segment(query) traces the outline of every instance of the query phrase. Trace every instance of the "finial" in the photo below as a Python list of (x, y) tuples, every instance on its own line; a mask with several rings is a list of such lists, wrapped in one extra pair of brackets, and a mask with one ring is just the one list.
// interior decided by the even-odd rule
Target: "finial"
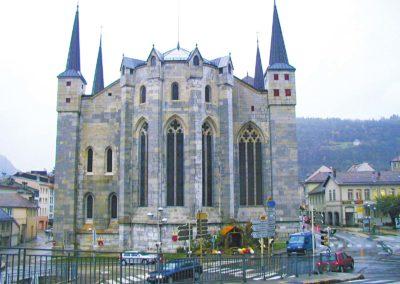
[(152, 46), (154, 49), (155, 46), (153, 42)]
[(229, 52), (229, 57), (231, 57), (231, 52)]
[(178, 51), (180, 48), (180, 44), (178, 40), (177, 47)]
[(259, 32), (256, 32), (257, 42), (257, 47), (259, 44)]
[(248, 70), (246, 75), (248, 78), (249, 75), (248, 74)]
[(198, 45), (196, 42), (196, 47), (197, 49)]
[(79, 10), (79, 0), (77, 0), (77, 13)]
[(102, 44), (102, 37), (103, 27), (101, 24), (100, 29), (100, 47)]

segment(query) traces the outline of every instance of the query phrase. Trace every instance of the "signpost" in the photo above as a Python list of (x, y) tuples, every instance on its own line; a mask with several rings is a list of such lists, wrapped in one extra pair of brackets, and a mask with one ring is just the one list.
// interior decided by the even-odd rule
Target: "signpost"
[(202, 258), (203, 252), (202, 248), (203, 242), (203, 238), (208, 235), (208, 214), (204, 212), (199, 211), (196, 215), (197, 223), (197, 233), (196, 238), (200, 239), (200, 246), (201, 260)]

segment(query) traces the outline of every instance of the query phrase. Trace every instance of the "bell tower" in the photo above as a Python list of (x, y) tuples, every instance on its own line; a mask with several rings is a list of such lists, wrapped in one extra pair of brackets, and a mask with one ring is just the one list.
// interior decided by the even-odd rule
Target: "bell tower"
[(78, 143), (80, 123), (80, 114), (81, 98), (85, 91), (86, 81), (80, 71), (80, 54), (79, 31), (79, 9), (77, 8), (74, 21), (66, 67), (65, 71), (58, 75), (57, 113), (58, 111), (57, 126), (56, 159), (55, 168), (55, 197), (57, 205), (55, 209), (55, 238), (57, 247), (76, 247), (76, 230), (77, 184), (78, 162), (79, 157), (78, 152)]
[(287, 222), (297, 221), (298, 217), (297, 209), (300, 204), (300, 196), (298, 193), (298, 162), (296, 128), (296, 115), (295, 111), (296, 103), (295, 72), (295, 68), (289, 64), (282, 31), (275, 2), (274, 1), (273, 23), (272, 28), (270, 52), (269, 65), (264, 77), (265, 87), (268, 91), (268, 101), (270, 129), (271, 169), (271, 178), (272, 196), (276, 203), (277, 221), (283, 221)]

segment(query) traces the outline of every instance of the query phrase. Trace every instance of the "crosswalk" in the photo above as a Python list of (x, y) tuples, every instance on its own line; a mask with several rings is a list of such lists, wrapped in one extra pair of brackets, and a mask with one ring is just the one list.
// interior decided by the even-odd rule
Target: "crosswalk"
[[(211, 267), (203, 270), (203, 278), (205, 279), (209, 278), (213, 278), (213, 274), (218, 274), (222, 273), (224, 277), (229, 278), (243, 278), (243, 269), (240, 267), (229, 267), (221, 268)], [(264, 273), (259, 270), (253, 269), (245, 269), (246, 279), (251, 280), (276, 280), (282, 277), (276, 273), (272, 272), (266, 272)], [(142, 283), (146, 281), (145, 276), (146, 275), (140, 274), (132, 276), (126, 276), (121, 278), (117, 278), (114, 280), (107, 280), (98, 284), (122, 284), (135, 283), (142, 282)]]

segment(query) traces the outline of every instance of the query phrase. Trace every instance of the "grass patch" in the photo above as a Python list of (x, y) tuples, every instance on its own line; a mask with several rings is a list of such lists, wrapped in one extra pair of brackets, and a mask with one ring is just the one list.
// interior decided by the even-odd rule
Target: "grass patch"
[(285, 241), (277, 241), (279, 242), (274, 242), (273, 245), (273, 249), (275, 250), (279, 250), (286, 249), (287, 245)]

